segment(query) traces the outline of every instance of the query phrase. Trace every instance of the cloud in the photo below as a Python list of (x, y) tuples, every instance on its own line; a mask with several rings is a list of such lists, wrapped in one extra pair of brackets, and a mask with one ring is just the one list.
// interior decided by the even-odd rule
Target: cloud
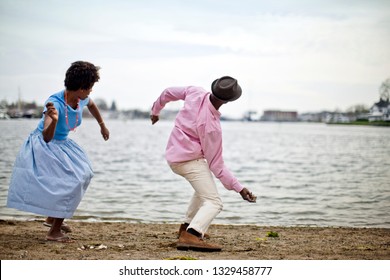
[(345, 108), (358, 103), (372, 104), (379, 97), (377, 90), (381, 82), (389, 76), (390, 70), (390, 10), (388, 1), (257, 1), (253, 0), (235, 1), (202, 0), (198, 1), (99, 1), (13, 1), (5, 0), (0, 2), (0, 99), (7, 98), (10, 102), (17, 98), (17, 88), (21, 87), (25, 99), (36, 98), (37, 102), (44, 101), (51, 92), (61, 89), (65, 71), (72, 61), (81, 59), (90, 61), (102, 67), (102, 78), (94, 91), (95, 97), (116, 99), (119, 108), (149, 108), (150, 104), (165, 87), (172, 85), (198, 85), (208, 88), (214, 78), (227, 74), (237, 77), (244, 90), (243, 98), (227, 107), (226, 113), (237, 115), (248, 109), (264, 110), (268, 108), (295, 109), (301, 111), (324, 109)]

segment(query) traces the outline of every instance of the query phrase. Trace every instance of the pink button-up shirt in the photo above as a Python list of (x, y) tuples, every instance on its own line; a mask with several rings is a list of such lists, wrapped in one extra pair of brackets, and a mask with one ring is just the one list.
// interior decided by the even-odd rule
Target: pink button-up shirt
[(157, 116), (167, 103), (171, 101), (184, 100), (184, 105), (178, 114), (175, 121), (175, 125), (171, 133), (166, 149), (166, 160), (171, 164), (202, 158), (207, 160), (209, 167), (212, 172), (221, 182), (225, 188), (239, 192), (244, 188), (227, 168), (224, 163), (222, 155), (222, 132), (220, 124), (220, 113), (212, 104), (210, 100), (210, 93), (202, 88), (190, 86), (191, 87), (173, 87), (165, 89), (153, 105), (151, 113)]

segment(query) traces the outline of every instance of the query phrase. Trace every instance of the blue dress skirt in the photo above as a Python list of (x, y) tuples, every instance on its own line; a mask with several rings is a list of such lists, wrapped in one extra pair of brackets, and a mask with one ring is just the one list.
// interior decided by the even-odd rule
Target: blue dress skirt
[(57, 218), (71, 218), (78, 206), (93, 176), (93, 171), (89, 160), (86, 154), (83, 150), (76, 142), (71, 139), (59, 140), (52, 139), (48, 144), (43, 139), (42, 132), (36, 129), (29, 136), (23, 145), (16, 159), (11, 179), (8, 195), (7, 206), (13, 208), (24, 211)]

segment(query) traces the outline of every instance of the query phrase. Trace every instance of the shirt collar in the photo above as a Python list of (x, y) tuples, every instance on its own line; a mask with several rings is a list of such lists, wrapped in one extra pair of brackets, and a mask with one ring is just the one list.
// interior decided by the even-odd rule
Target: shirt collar
[(213, 105), (210, 100), (210, 94), (211, 96), (210, 92), (208, 95), (207, 93), (206, 100), (207, 103), (209, 108), (213, 115), (219, 118), (220, 118), (221, 114), (222, 113), (218, 111)]

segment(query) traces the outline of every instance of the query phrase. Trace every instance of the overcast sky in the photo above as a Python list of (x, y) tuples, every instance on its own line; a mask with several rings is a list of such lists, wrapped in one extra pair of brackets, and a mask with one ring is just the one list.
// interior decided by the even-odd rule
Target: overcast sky
[(357, 104), (371, 105), (379, 100), (379, 85), (390, 76), (390, 0), (281, 0), (223, 0), (177, 0), (127, 1), (113, 0), (107, 1), (39, 0), (0, 0), (0, 100), (17, 101), (19, 89), (22, 99), (42, 104), (49, 95), (62, 89), (65, 72), (74, 60), (87, 60), (101, 67), (101, 80), (95, 85), (92, 98), (104, 98), (109, 105), (114, 99), (119, 109), (138, 109), (149, 110), (153, 102), (165, 87), (195, 85), (208, 89), (215, 78), (225, 75), (235, 76), (243, 89), (243, 95), (239, 100), (222, 107), (222, 113), (229, 116), (240, 116), (247, 110), (263, 111), (269, 109), (294, 110), (300, 113), (324, 110), (346, 109)]

